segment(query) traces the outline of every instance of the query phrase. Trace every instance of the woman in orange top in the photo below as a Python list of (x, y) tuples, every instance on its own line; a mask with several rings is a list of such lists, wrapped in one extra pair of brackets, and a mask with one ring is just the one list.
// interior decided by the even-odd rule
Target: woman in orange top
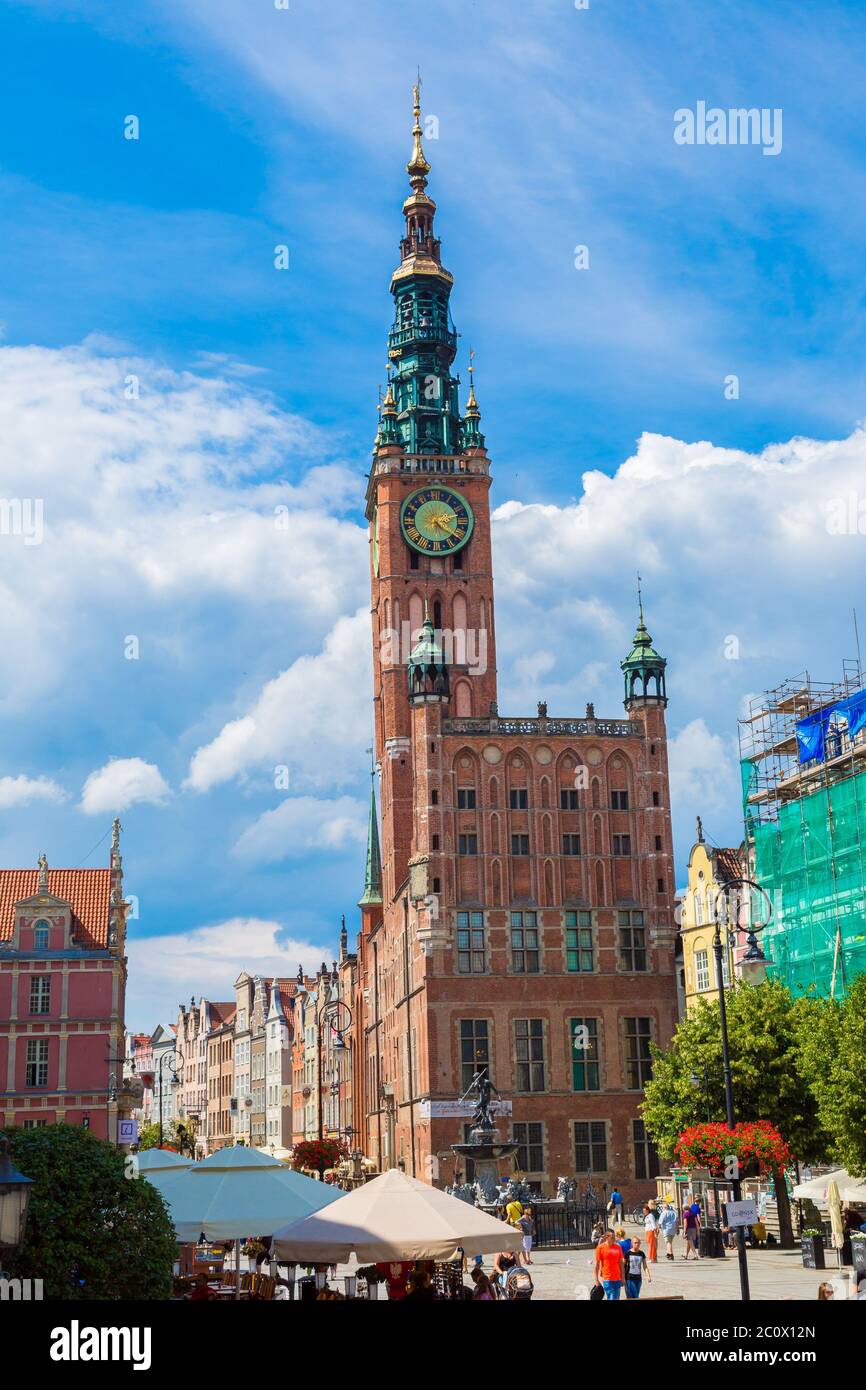
[(606, 1300), (619, 1300), (624, 1277), (624, 1259), (622, 1249), (615, 1239), (613, 1231), (608, 1230), (603, 1239), (596, 1249), (595, 1264), (595, 1283), (603, 1285)]

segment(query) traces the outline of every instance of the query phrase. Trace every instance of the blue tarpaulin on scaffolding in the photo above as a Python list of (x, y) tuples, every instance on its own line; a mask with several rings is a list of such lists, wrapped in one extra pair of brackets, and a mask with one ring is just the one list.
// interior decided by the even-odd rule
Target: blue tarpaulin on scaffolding
[(862, 690), (797, 722), (796, 729), (799, 762), (821, 761), (825, 758), (826, 736), (830, 724), (844, 718), (847, 722), (847, 731), (850, 739), (866, 726), (866, 690)]

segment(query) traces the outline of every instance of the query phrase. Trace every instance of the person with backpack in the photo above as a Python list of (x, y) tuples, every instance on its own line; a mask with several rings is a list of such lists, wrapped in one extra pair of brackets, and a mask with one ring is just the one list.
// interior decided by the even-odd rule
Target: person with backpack
[(623, 1219), (623, 1198), (617, 1187), (614, 1187), (607, 1207), (607, 1211), (614, 1226), (622, 1224)]

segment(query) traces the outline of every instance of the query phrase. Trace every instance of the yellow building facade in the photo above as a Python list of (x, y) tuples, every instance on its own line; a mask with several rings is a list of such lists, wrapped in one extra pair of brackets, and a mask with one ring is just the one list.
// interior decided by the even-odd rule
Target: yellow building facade
[[(688, 862), (687, 886), (682, 896), (680, 926), (683, 950), (683, 976), (687, 1012), (692, 1011), (700, 997), (714, 998), (717, 993), (716, 965), (713, 950), (714, 926), (714, 906), (719, 889), (742, 875), (741, 850), (715, 847), (705, 843), (700, 817), (697, 824), (697, 838), (691, 849)], [(724, 985), (728, 988), (734, 976), (734, 955), (730, 947), (725, 946), (722, 963)]]

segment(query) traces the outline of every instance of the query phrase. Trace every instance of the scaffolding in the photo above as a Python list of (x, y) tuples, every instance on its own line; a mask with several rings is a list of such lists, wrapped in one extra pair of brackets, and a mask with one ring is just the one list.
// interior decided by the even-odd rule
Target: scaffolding
[[(859, 662), (845, 660), (840, 683), (815, 682), (807, 672), (749, 701), (747, 716), (739, 721), (740, 762), (747, 847), (751, 874), (770, 896), (774, 912), (762, 940), (770, 977), (780, 978), (794, 993), (841, 998), (855, 976), (866, 971), (866, 863), (863, 840), (866, 829), (866, 727), (850, 738), (845, 717), (833, 713), (834, 705), (863, 691), (864, 681)], [(822, 757), (801, 763), (797, 732), (798, 722), (823, 713), (825, 731)]]

